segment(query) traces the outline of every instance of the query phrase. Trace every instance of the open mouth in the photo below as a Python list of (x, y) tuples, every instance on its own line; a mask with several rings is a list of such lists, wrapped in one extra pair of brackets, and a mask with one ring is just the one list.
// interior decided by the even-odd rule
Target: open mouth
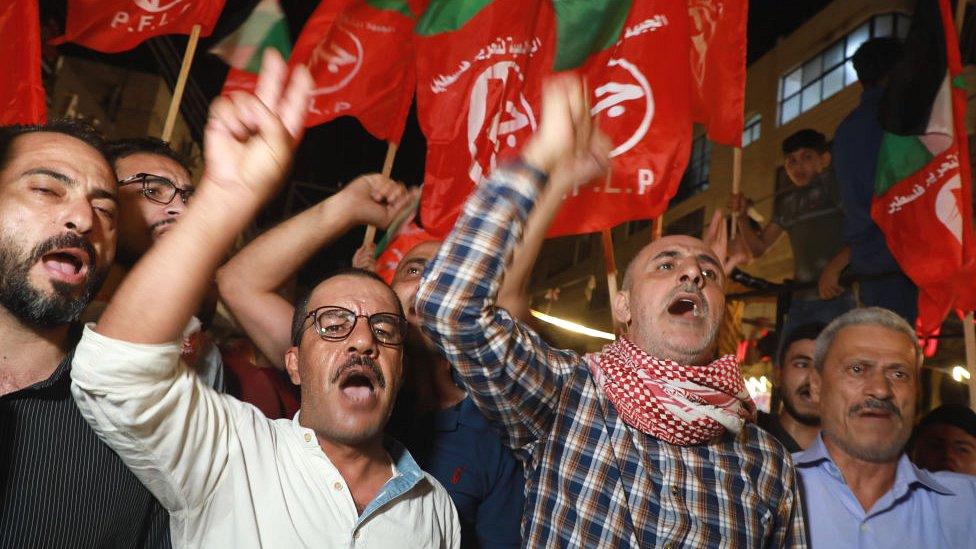
[(75, 248), (67, 248), (53, 251), (43, 255), (41, 260), (46, 270), (56, 278), (69, 283), (76, 283), (84, 280), (87, 273), (91, 259), (88, 253), (81, 249)]
[(366, 369), (357, 368), (353, 368), (348, 370), (340, 377), (338, 385), (341, 392), (347, 397), (354, 401), (361, 402), (367, 401), (375, 397), (376, 389), (379, 385), (378, 381), (374, 378), (373, 374)]
[(672, 301), (667, 310), (668, 313), (674, 316), (685, 318), (701, 318), (704, 314), (704, 309), (701, 297), (693, 294), (680, 294)]

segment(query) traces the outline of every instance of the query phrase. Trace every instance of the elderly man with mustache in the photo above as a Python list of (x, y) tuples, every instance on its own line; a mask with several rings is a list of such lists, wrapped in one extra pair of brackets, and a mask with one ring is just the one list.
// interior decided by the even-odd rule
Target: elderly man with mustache
[(240, 92), (214, 100), (204, 137), (205, 169), (199, 190), (179, 223), (148, 250), (121, 284), (96, 326), (87, 326), (72, 361), (72, 393), (86, 421), (170, 512), (172, 541), (175, 547), (457, 547), (460, 539), (456, 513), (446, 492), (433, 478), (422, 472), (404, 447), (382, 435), (401, 380), (405, 320), (397, 295), (373, 273), (351, 270), (325, 279), (298, 305), (293, 324), (293, 345), (286, 354), (286, 368), (293, 381), (302, 387), (301, 409), (294, 419), (268, 420), (258, 409), (214, 391), (180, 362), (178, 338), (203, 296), (221, 259), (239, 234), (274, 193), (288, 169), (302, 128), (313, 80), (304, 66), (290, 72), (281, 56), (270, 47), (265, 51), (255, 95)]
[(914, 329), (896, 313), (880, 308), (855, 309), (835, 319), (817, 338), (814, 356), (815, 373), (811, 379), (811, 392), (820, 405), (822, 431), (810, 448), (793, 456), (800, 477), (812, 547), (976, 547), (976, 477), (947, 472), (929, 472), (915, 468), (903, 451), (912, 429), (919, 389), (922, 354)]

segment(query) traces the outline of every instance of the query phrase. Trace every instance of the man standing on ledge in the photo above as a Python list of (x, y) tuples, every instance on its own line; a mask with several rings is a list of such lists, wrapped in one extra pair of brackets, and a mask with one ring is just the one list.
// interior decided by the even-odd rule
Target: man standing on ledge
[(554, 169), (583, 169), (607, 162), (610, 147), (603, 135), (592, 129), (582, 86), (577, 77), (567, 76), (552, 80), (544, 87), (542, 126), (523, 150), (522, 160), (499, 170), (478, 187), (423, 279), (417, 303), (425, 331), (451, 362), (483, 414), (503, 427), (503, 441), (523, 457), (527, 475), (524, 544), (531, 547), (711, 547), (726, 545), (742, 547), (805, 546), (805, 535), (793, 469), (788, 454), (773, 437), (744, 420), (754, 410), (733, 357), (715, 358), (717, 334), (724, 308), (725, 271), (717, 255), (697, 238), (678, 236), (660, 239), (641, 251), (627, 269), (621, 290), (611, 301), (616, 318), (627, 326), (627, 337), (605, 347), (602, 353), (581, 357), (572, 351), (553, 349), (541, 337), (495, 304), (506, 261), (516, 245), (547, 176)]

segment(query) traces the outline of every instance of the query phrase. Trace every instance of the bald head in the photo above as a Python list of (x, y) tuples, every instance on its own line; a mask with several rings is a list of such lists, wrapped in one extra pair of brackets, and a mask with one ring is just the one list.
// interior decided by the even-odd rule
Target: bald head
[(673, 360), (683, 364), (705, 364), (714, 358), (718, 330), (724, 310), (724, 289), (725, 277), (722, 265), (715, 253), (701, 240), (689, 236), (669, 236), (653, 242), (640, 251), (625, 271), (622, 289), (613, 300), (614, 317), (627, 326), (630, 339), (646, 352), (658, 358)]

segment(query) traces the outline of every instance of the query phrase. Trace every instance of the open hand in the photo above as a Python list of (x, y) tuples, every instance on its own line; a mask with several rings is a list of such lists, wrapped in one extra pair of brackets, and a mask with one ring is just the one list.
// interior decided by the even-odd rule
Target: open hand
[[(557, 168), (569, 170), (577, 168), (584, 172), (601, 174), (609, 164), (610, 142), (599, 131), (593, 123), (586, 99), (584, 85), (577, 74), (564, 74), (553, 77), (544, 83), (542, 95), (542, 118), (539, 128), (522, 151), (522, 156), (531, 166), (551, 174)], [(559, 179), (568, 185), (569, 189), (583, 178), (564, 177)]]
[(296, 67), (288, 76), (288, 67), (278, 52), (272, 48), (266, 48), (255, 93), (233, 92), (228, 96), (220, 96), (212, 103), (204, 136), (205, 182), (202, 186), (221, 191), (227, 206), (256, 205), (270, 198), (288, 171), (298, 139), (302, 132), (313, 81), (305, 66)]

